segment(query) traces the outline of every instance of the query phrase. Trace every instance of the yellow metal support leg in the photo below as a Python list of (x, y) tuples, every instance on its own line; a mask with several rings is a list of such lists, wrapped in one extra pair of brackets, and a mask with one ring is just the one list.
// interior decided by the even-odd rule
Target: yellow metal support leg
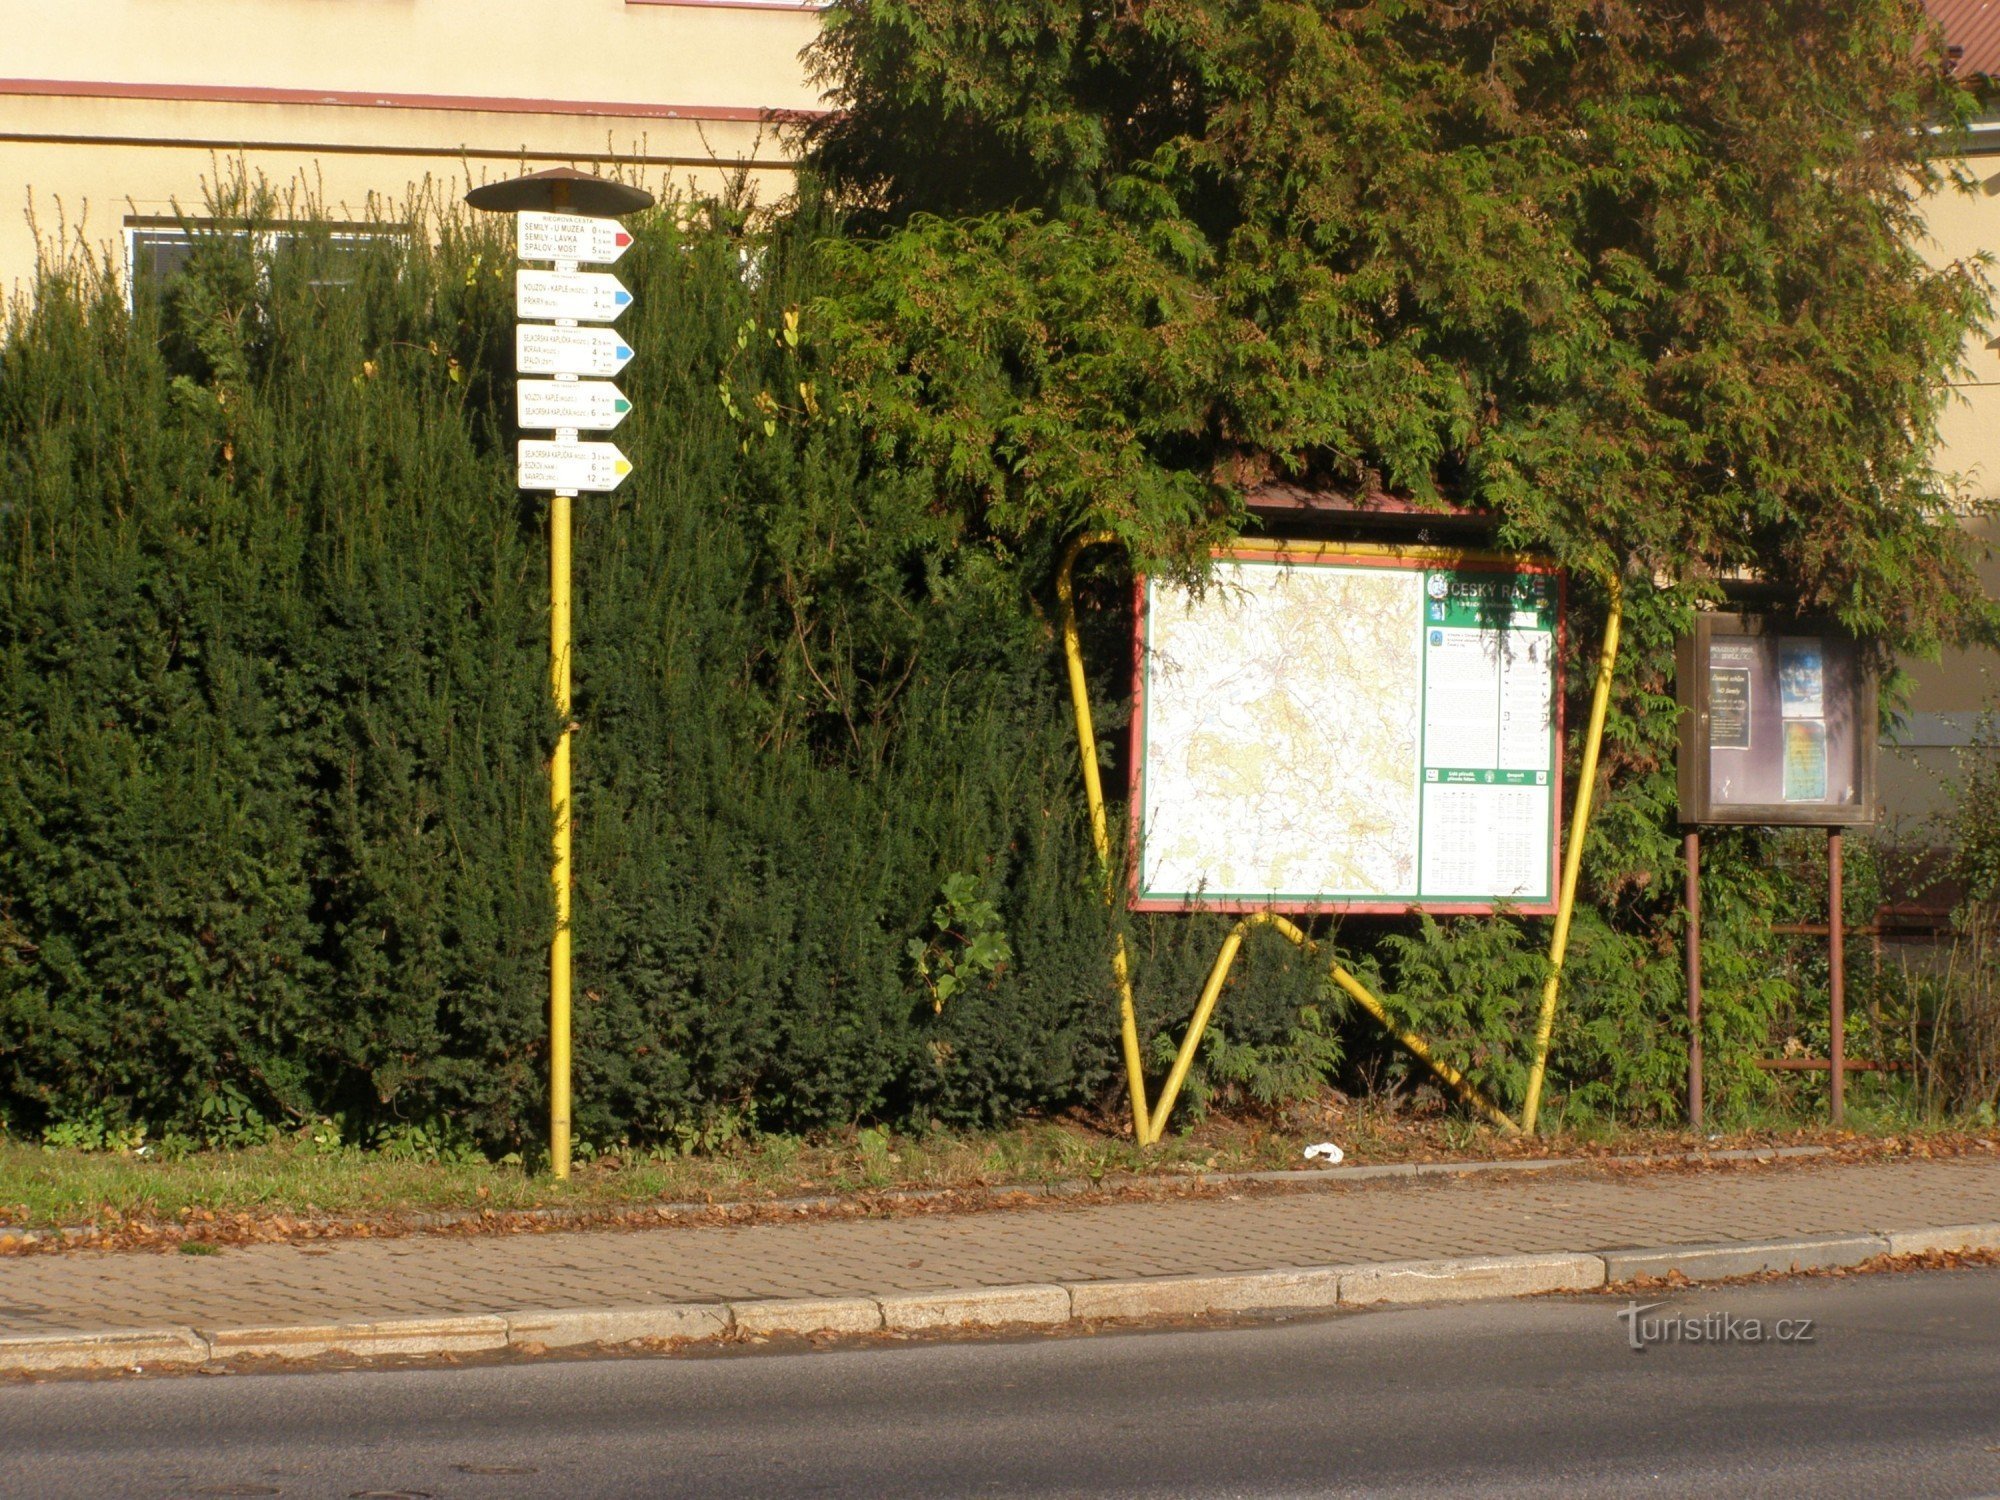
[(571, 1118), (571, 884), (572, 801), (571, 780), (571, 540), (573, 496), (559, 492), (550, 498), (551, 604), (550, 685), (561, 725), (551, 764), (550, 798), (553, 817), (552, 880), (556, 926), (550, 946), (550, 1169), (555, 1178), (567, 1178), (570, 1170)]
[[(1056, 575), (1056, 590), (1062, 614), (1062, 634), (1092, 836), (1108, 903), (1116, 904), (1104, 798), (1074, 605), (1073, 566), (1084, 547), (1116, 541), (1110, 533), (1087, 533), (1076, 538), (1065, 553)], [(1135, 1143), (1144, 1145), (1152, 1138), (1127, 951), (1122, 932), (1114, 935), (1113, 972), (1120, 999), (1122, 1047), (1127, 1074)]]
[[(1317, 953), (1317, 945), (1296, 925), (1279, 914), (1255, 913), (1236, 923), (1219, 951), (1176, 1059), (1154, 1107), (1151, 1143), (1160, 1140), (1172, 1107), (1190, 1069), (1225, 982), (1249, 929), (1269, 925), (1309, 953)], [(1517, 1125), (1482, 1092), (1452, 1066), (1434, 1055), (1420, 1038), (1395, 1023), (1379, 1000), (1343, 966), (1335, 962), (1330, 969), (1331, 980), (1360, 1004), (1401, 1045), (1428, 1068), (1466, 1106), (1507, 1134), (1518, 1134)]]
[(1591, 712), (1580, 770), (1556, 916), (1536, 1032), (1535, 1049), (1522, 1111), (1521, 1130), (1531, 1134), (1535, 1131), (1551, 1041), (1563, 963), (1565, 959), (1579, 879), (1582, 852), (1589, 825), (1598, 761), (1622, 625), (1622, 583), (1615, 575), (1609, 581), (1609, 609), (1597, 669)]
[(1253, 925), (1276, 924), (1285, 920), (1270, 914), (1259, 914), (1236, 923), (1222, 944), (1203, 989), (1181, 1046), (1155, 1103), (1152, 1133), (1145, 1143), (1156, 1143), (1162, 1136), (1173, 1106), (1184, 1083), (1217, 1004), (1223, 987), (1248, 931)]

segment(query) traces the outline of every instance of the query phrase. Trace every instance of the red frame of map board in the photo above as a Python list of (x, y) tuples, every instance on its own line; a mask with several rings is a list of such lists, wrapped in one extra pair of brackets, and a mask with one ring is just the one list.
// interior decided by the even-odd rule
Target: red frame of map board
[[(1399, 914), (1420, 911), (1441, 915), (1489, 914), (1504, 910), (1523, 915), (1553, 915), (1557, 910), (1561, 876), (1561, 841), (1563, 810), (1564, 688), (1563, 661), (1567, 646), (1567, 577), (1563, 570), (1548, 562), (1501, 553), (1438, 546), (1368, 547), (1351, 544), (1272, 540), (1241, 542), (1212, 552), (1217, 562), (1260, 562), (1302, 567), (1329, 566), (1424, 573), (1439, 571), (1549, 576), (1553, 581), (1555, 617), (1552, 671), (1552, 747), (1550, 771), (1550, 837), (1547, 898), (1530, 901), (1509, 901), (1488, 896), (1326, 897), (1148, 894), (1141, 890), (1147, 718), (1148, 576), (1134, 576), (1135, 617), (1128, 809), (1128, 908), (1142, 912), (1212, 911), (1234, 913), (1265, 911), (1299, 915), (1324, 913)], [(1423, 684), (1418, 683), (1419, 777), (1422, 773)], [(1423, 849), (1420, 823), (1417, 841), (1417, 880), (1421, 892)]]

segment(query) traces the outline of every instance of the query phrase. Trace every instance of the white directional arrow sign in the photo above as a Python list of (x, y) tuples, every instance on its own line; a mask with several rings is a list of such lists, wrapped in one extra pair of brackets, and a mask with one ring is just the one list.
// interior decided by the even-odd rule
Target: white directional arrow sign
[(532, 324), (516, 324), (516, 371), (525, 374), (570, 374), (596, 376), (614, 376), (632, 357), (633, 351), (622, 339), (608, 330), (593, 328), (565, 328)]
[(633, 243), (631, 233), (615, 219), (530, 211), (517, 213), (517, 252), (521, 259), (571, 261), (607, 264), (617, 261)]
[(633, 301), (632, 293), (614, 276), (607, 273), (521, 270), (516, 275), (516, 315), (523, 318), (569, 319), (590, 322), (615, 321)]
[(570, 428), (607, 431), (619, 425), (631, 409), (631, 403), (615, 384), (605, 381), (523, 380), (516, 382), (518, 426), (529, 430)]
[(517, 446), (518, 488), (533, 490), (566, 490), (606, 492), (616, 489), (634, 468), (615, 444), (594, 442), (574, 443), (522, 439)]

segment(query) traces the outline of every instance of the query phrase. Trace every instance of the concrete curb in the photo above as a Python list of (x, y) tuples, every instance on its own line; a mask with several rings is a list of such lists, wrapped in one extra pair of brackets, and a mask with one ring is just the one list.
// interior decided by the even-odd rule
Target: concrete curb
[(724, 1304), (670, 1304), (645, 1307), (520, 1311), (505, 1316), (505, 1345), (549, 1348), (714, 1338), (727, 1333), (732, 1326), (731, 1309)]
[(1889, 1245), (1889, 1254), (1896, 1255), (1981, 1250), (2000, 1250), (2000, 1224), (1968, 1224), (1937, 1228), (1888, 1232), (1884, 1237)]
[(506, 1347), (509, 1341), (509, 1320), (499, 1316), (486, 1315), (373, 1321), (331, 1325), (273, 1326), (202, 1331), (214, 1360), (242, 1357), (312, 1358), (328, 1355), (368, 1357), (489, 1351)]
[(1324, 1309), (1338, 1305), (1343, 1270), (1339, 1266), (1203, 1276), (1185, 1276), (1077, 1283), (1070, 1287), (1073, 1315), (1078, 1321), (1272, 1311)]
[(884, 1328), (890, 1331), (924, 1331), (945, 1328), (1024, 1326), (1048, 1327), (1067, 1323), (1071, 1317), (1071, 1292), (1065, 1285), (1029, 1284), (1016, 1286), (888, 1294), (876, 1299), (881, 1307)]
[(1851, 1266), (1892, 1252), (1889, 1238), (1880, 1234), (1862, 1234), (1605, 1251), (1602, 1255), (1608, 1281), (1625, 1282), (1639, 1276), (1664, 1277), (1676, 1271), (1690, 1280), (1708, 1280), (1775, 1272), (1780, 1273)]
[(1402, 1304), (1542, 1294), (1547, 1292), (1592, 1290), (1606, 1283), (1606, 1264), (1600, 1256), (1588, 1254), (1537, 1254), (1394, 1263), (1357, 1268), (1341, 1275), (1339, 1300), (1344, 1304), (1394, 1303)]
[(193, 1366), (207, 1363), (212, 1358), (208, 1341), (189, 1328), (174, 1326), (149, 1329), (0, 1337), (0, 1373), (41, 1373), (74, 1370), (140, 1370), (157, 1367)]
[(752, 1336), (876, 1333), (885, 1329), (884, 1314), (880, 1301), (865, 1297), (776, 1299), (735, 1303), (730, 1306), (735, 1329), (740, 1334)]
[(502, 1314), (205, 1331), (184, 1327), (0, 1337), (0, 1375), (190, 1367), (243, 1357), (424, 1356), (513, 1348), (529, 1354), (564, 1347), (703, 1342), (731, 1337), (1063, 1327), (1105, 1321), (1385, 1305), (1410, 1305), (1593, 1290), (1640, 1276), (1682, 1275), (1691, 1281), (1853, 1266), (1880, 1256), (2000, 1249), (2000, 1222), (1854, 1234), (1551, 1254), (1530, 1254), (1278, 1269), (1242, 1273), (897, 1292), (875, 1295), (604, 1308), (522, 1310)]

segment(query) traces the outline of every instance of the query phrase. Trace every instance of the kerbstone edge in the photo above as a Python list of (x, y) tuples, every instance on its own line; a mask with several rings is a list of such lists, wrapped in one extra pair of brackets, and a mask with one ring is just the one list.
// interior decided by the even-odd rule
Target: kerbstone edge
[(0, 1373), (30, 1374), (203, 1366), (245, 1357), (418, 1356), (504, 1349), (703, 1342), (729, 1337), (1052, 1327), (1085, 1322), (1441, 1302), (1593, 1290), (1641, 1276), (1662, 1277), (1677, 1271), (1690, 1281), (1854, 1266), (1880, 1256), (2000, 1250), (2000, 1223), (1751, 1241), (1610, 1249), (1585, 1253), (1494, 1255), (1342, 1266), (1292, 1267), (1252, 1272), (884, 1293), (877, 1296), (741, 1300), (729, 1303), (669, 1303), (638, 1307), (551, 1309), (349, 1323), (205, 1330), (183, 1326), (0, 1336)]

